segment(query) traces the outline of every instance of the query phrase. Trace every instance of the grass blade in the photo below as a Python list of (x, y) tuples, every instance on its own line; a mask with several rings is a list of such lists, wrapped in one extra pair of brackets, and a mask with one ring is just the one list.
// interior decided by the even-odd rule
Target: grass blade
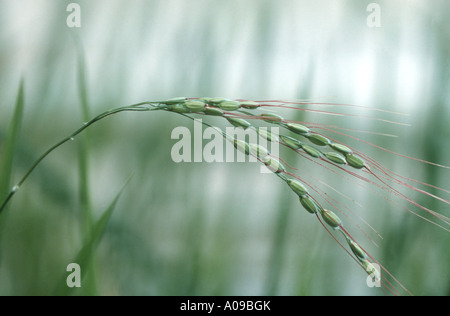
[[(129, 179), (108, 207), (103, 213), (101, 217), (94, 224), (89, 238), (85, 240), (83, 246), (76, 256), (73, 262), (79, 264), (81, 268), (81, 279), (83, 280), (84, 277), (89, 270), (95, 250), (102, 238), (106, 229), (108, 223), (119, 199), (124, 189), (129, 182)], [(55, 293), (61, 296), (69, 295), (76, 289), (69, 288), (66, 284), (66, 274), (60, 282)]]
[[(2, 154), (0, 158), (0, 197), (3, 201), (5, 197), (7, 202), (10, 198), (14, 189), (10, 191), (10, 186), (14, 153), (17, 146), (18, 138), (23, 115), (24, 103), (24, 83), (23, 79), (20, 83), (13, 116), (3, 148)], [(0, 243), (2, 236), (3, 228), (7, 219), (3, 216), (0, 220)], [(4, 209), (5, 208), (0, 208), (0, 215)], [(0, 251), (0, 261), (2, 260)]]
[(12, 169), (13, 160), (15, 149), (17, 145), (17, 141), (21, 123), (22, 121), (24, 105), (24, 83), (22, 79), (19, 88), (15, 108), (12, 120), (8, 132), (5, 143), (2, 145), (3, 149), (0, 161), (0, 197), (4, 198), (8, 193), (10, 189), (10, 185)]
[[(82, 234), (84, 238), (88, 238), (93, 225), (93, 218), (90, 194), (89, 175), (89, 163), (90, 141), (90, 134), (88, 130), (85, 134), (79, 137), (78, 156), (79, 193), (81, 216), (81, 222)], [(88, 99), (88, 93), (86, 75), (86, 70), (84, 54), (80, 44), (79, 45), (77, 77), (78, 85), (78, 92), (81, 106), (82, 120), (85, 122), (89, 121), (90, 117), (90, 109)], [(95, 257), (91, 257), (92, 262), (89, 266), (89, 279), (85, 281), (85, 292), (89, 295), (95, 295), (97, 286), (95, 280)]]
[[(80, 136), (79, 149), (78, 153), (79, 161), (79, 190), (82, 214), (82, 226), (84, 235), (90, 231), (93, 223), (90, 197), (89, 192), (89, 170), (88, 166), (89, 148), (89, 142), (90, 136), (88, 130), (84, 135)], [(88, 122), (90, 119), (90, 112), (88, 98), (84, 55), (80, 47), (78, 62), (78, 89), (82, 113), (82, 118), (84, 122)]]

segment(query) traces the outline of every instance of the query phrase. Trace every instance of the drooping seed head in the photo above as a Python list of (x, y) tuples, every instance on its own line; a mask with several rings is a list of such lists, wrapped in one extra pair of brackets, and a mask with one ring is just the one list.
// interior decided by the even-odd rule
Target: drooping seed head
[(270, 123), (280, 123), (284, 121), (284, 118), (279, 115), (271, 113), (264, 113), (259, 116), (264, 117), (263, 121)]
[(310, 213), (313, 214), (317, 213), (317, 212), (319, 208), (316, 203), (312, 198), (307, 195), (304, 195), (299, 197), (300, 202), (305, 209)]
[(323, 154), (331, 161), (338, 164), (346, 164), (346, 162), (345, 158), (341, 155), (337, 153), (333, 152), (330, 152)]
[(268, 160), (263, 163), (268, 167), (268, 169), (277, 174), (280, 173), (284, 172), (286, 171), (284, 166), (283, 166), (279, 160), (271, 156), (268, 156)]
[(218, 103), (218, 107), (225, 111), (234, 111), (240, 108), (240, 103), (236, 101), (225, 101)]
[(252, 126), (251, 123), (243, 119), (238, 118), (234, 118), (228, 117), (226, 118), (233, 126), (237, 127), (241, 127), (245, 129), (251, 126)]
[(330, 141), (325, 137), (319, 134), (311, 133), (306, 136), (310, 141), (316, 145), (321, 146), (326, 146), (330, 144)]
[(340, 218), (333, 212), (329, 210), (323, 208), (321, 214), (323, 219), (328, 225), (334, 229), (338, 229), (341, 225), (342, 227), (342, 222)]
[(247, 142), (237, 139), (236, 138), (233, 142), (235, 148), (245, 154), (248, 155), (250, 151), (249, 144)]
[(224, 113), (221, 109), (209, 106), (204, 109), (204, 113), (208, 115), (215, 116), (223, 116), (224, 114)]
[(308, 191), (304, 185), (299, 181), (294, 179), (290, 179), (286, 180), (287, 183), (294, 192), (300, 197), (307, 195)]
[(185, 102), (184, 106), (189, 110), (192, 112), (199, 112), (204, 110), (206, 105), (204, 102), (200, 101), (191, 100), (186, 102)]
[(252, 143), (250, 143), (250, 153), (259, 159), (264, 162), (267, 162), (269, 158), (269, 151), (264, 147), (258, 144)]
[(351, 154), (354, 152), (351, 149), (344, 145), (336, 143), (332, 143), (328, 145), (333, 149), (339, 152), (344, 154), (345, 155)]
[(294, 123), (287, 123), (286, 126), (289, 130), (297, 134), (301, 135), (305, 135), (309, 133), (310, 131), (311, 130), (307, 127), (300, 124)]
[(245, 102), (240, 102), (240, 106), (243, 108), (250, 109), (255, 109), (261, 106), (260, 105), (260, 104), (256, 102), (252, 101), (243, 101)]
[(353, 155), (346, 155), (345, 158), (348, 164), (353, 167), (357, 169), (362, 169), (364, 166), (365, 168), (365, 163), (360, 157)]
[(313, 147), (305, 144), (304, 145), (303, 143), (302, 148), (306, 153), (315, 158), (319, 158), (321, 155), (320, 151)]
[(283, 135), (280, 135), (280, 137), (283, 143), (289, 147), (295, 150), (296, 150), (302, 147), (303, 144), (299, 141), (291, 137)]

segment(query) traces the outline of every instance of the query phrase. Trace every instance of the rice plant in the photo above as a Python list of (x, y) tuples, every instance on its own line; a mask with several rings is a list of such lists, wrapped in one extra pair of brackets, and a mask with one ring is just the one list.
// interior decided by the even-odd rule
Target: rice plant
[[(42, 154), (7, 194), (0, 207), (0, 216), (12, 198), (22, 187), (33, 172), (47, 156), (62, 145), (75, 139), (90, 126), (108, 117), (124, 112), (145, 112), (164, 111), (179, 115), (192, 120), (202, 117), (201, 124), (216, 129), (223, 139), (233, 145), (238, 151), (263, 165), (286, 184), (286, 188), (299, 198), (298, 208), (305, 210), (317, 221), (317, 229), (321, 229), (335, 240), (336, 244), (343, 249), (343, 255), (347, 255), (366, 272), (373, 283), (379, 283), (382, 293), (394, 295), (414, 294), (362, 245), (376, 242), (369, 237), (368, 229), (378, 234), (367, 222), (363, 228), (354, 220), (359, 217), (344, 200), (352, 200), (340, 192), (339, 188), (330, 187), (329, 193), (318, 185), (321, 179), (307, 176), (308, 171), (295, 168), (284, 157), (287, 151), (293, 152), (295, 158), (311, 162), (321, 169), (329, 171), (342, 179), (342, 185), (360, 186), (399, 208), (449, 233), (450, 219), (445, 214), (431, 209), (408, 195), (412, 193), (419, 193), (448, 205), (450, 201), (420, 188), (419, 185), (446, 193), (450, 191), (399, 174), (383, 166), (380, 160), (365, 154), (363, 149), (346, 144), (344, 139), (356, 139), (361, 145), (374, 146), (392, 155), (399, 155), (406, 159), (435, 166), (446, 171), (449, 167), (395, 153), (344, 133), (334, 126), (325, 125), (318, 122), (306, 122), (289, 119), (281, 115), (280, 110), (299, 111), (311, 111), (329, 115), (353, 115), (329, 111), (309, 109), (306, 105), (328, 105), (354, 107), (353, 105), (276, 100), (232, 100), (224, 98), (187, 98), (183, 97), (166, 100), (148, 101), (109, 110), (87, 121), (75, 131), (58, 142)], [(87, 265), (94, 251), (94, 246), (98, 241), (119, 197), (117, 196), (97, 224), (88, 224), (87, 235), (91, 236), (78, 256), (77, 260)], [(251, 131), (270, 142), (281, 146), (283, 150), (278, 156), (262, 145), (245, 139), (239, 139), (235, 136), (221, 130), (212, 123), (205, 121), (213, 118), (223, 118), (225, 122), (237, 129)], [(23, 105), (23, 89), (20, 88), (15, 114), (11, 127), (11, 139), (15, 137)], [(4, 166), (5, 170), (9, 170), (13, 149), (10, 145), (5, 153)], [(396, 125), (401, 123), (370, 116), (369, 119)], [(360, 232), (367, 237), (365, 241), (357, 240), (351, 230)], [(278, 136), (268, 132), (267, 128), (276, 126), (281, 131)], [(405, 201), (405, 205), (399, 203), (398, 200)], [(9, 180), (2, 181), (3, 187)], [(393, 116), (399, 113), (389, 112)], [(13, 139), (7, 144), (14, 144)]]

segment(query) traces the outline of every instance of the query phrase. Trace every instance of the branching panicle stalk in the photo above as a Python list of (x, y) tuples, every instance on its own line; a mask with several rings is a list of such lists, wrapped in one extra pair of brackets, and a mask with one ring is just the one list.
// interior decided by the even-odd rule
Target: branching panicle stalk
[[(190, 98), (180, 97), (162, 101), (147, 101), (106, 111), (85, 123), (74, 132), (58, 142), (37, 159), (17, 184), (13, 187), (0, 207), (0, 215), (10, 200), (21, 187), (38, 165), (51, 153), (62, 145), (71, 140), (95, 123), (110, 116), (123, 112), (139, 111), (143, 112), (161, 110), (179, 114), (194, 121), (193, 114), (220, 118), (237, 128), (255, 130), (259, 136), (269, 141), (278, 143), (295, 152), (301, 157), (309, 160), (336, 173), (340, 171), (352, 177), (374, 185), (405, 200), (414, 206), (425, 211), (434, 217), (440, 224), (427, 218), (425, 219), (449, 232), (450, 219), (421, 205), (393, 188), (390, 183), (399, 184), (450, 205), (449, 201), (408, 184), (407, 181), (422, 182), (403, 177), (389, 170), (365, 154), (318, 132), (318, 129), (334, 131), (315, 124), (288, 120), (275, 113), (266, 111), (281, 108), (303, 110), (307, 109), (294, 107), (305, 103), (274, 100), (265, 101), (231, 100), (224, 98)], [(339, 212), (346, 216), (338, 202), (329, 196), (315, 185), (288, 171), (291, 167), (282, 159), (271, 154), (268, 149), (258, 144), (236, 139), (214, 126), (202, 120), (202, 124), (215, 129), (238, 150), (248, 156), (252, 156), (288, 185), (294, 194), (298, 196), (300, 205), (309, 213), (314, 215), (323, 227), (350, 256), (370, 275), (374, 275), (378, 278), (383, 277), (383, 283), (388, 292), (397, 293), (395, 287), (384, 276), (380, 276), (380, 271), (375, 271), (374, 264), (379, 264), (350, 234), (344, 227), (344, 222), (336, 212)], [(280, 127), (288, 134), (277, 137), (269, 132), (266, 127), (274, 125)], [(344, 247), (332, 233), (341, 232), (349, 248)], [(382, 266), (383, 271), (409, 294), (411, 293)], [(414, 215), (423, 218), (420, 214), (408, 209)], [(319, 111), (325, 114), (337, 114), (331, 112)], [(450, 191), (427, 185), (446, 192)], [(264, 124), (259, 128), (255, 123)], [(327, 208), (321, 205), (327, 203)], [(325, 202), (320, 204), (319, 199)], [(334, 208), (335, 212), (328, 208)]]

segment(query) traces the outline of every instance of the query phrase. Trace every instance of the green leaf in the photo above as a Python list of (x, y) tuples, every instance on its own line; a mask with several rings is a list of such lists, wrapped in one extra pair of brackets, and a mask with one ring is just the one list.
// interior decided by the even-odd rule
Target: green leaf
[[(19, 132), (22, 120), (23, 115), (24, 103), (24, 81), (22, 80), (20, 84), (16, 101), (15, 108), (12, 120), (8, 131), (6, 140), (2, 147), (2, 154), (0, 160), (0, 198), (3, 200), (10, 191), (11, 181), (12, 168), (14, 153), (17, 146)], [(0, 212), (2, 211), (0, 208)]]
[[(92, 223), (92, 214), (89, 190), (89, 166), (88, 162), (89, 152), (89, 143), (90, 135), (88, 131), (80, 137), (78, 156), (79, 160), (79, 190), (82, 213), (83, 233), (86, 234), (91, 229)], [(82, 113), (82, 118), (86, 123), (91, 118), (88, 98), (85, 61), (83, 51), (81, 47), (79, 47), (78, 60), (78, 89)]]
[[(10, 186), (14, 153), (17, 146), (18, 138), (23, 115), (24, 103), (24, 81), (21, 80), (16, 101), (13, 117), (8, 132), (6, 140), (3, 146), (0, 159), (0, 241), (2, 237), (1, 234), (4, 230), (3, 227), (5, 224), (5, 217), (1, 216), (8, 202), (13, 195), (13, 191), (17, 189), (16, 186), (12, 192)], [(2, 259), (0, 252), (0, 263)]]
[[(86, 273), (89, 269), (89, 266), (92, 262), (92, 258), (97, 247), (103, 236), (109, 221), (119, 199), (124, 189), (129, 181), (129, 179), (124, 186), (116, 196), (108, 207), (103, 213), (102, 215), (93, 226), (89, 238), (85, 239), (84, 244), (81, 249), (76, 256), (73, 262), (79, 264), (81, 269), (81, 279), (83, 279)], [(74, 289), (68, 287), (66, 281), (67, 274), (64, 276), (58, 285), (56, 292), (56, 295), (69, 295)]]

